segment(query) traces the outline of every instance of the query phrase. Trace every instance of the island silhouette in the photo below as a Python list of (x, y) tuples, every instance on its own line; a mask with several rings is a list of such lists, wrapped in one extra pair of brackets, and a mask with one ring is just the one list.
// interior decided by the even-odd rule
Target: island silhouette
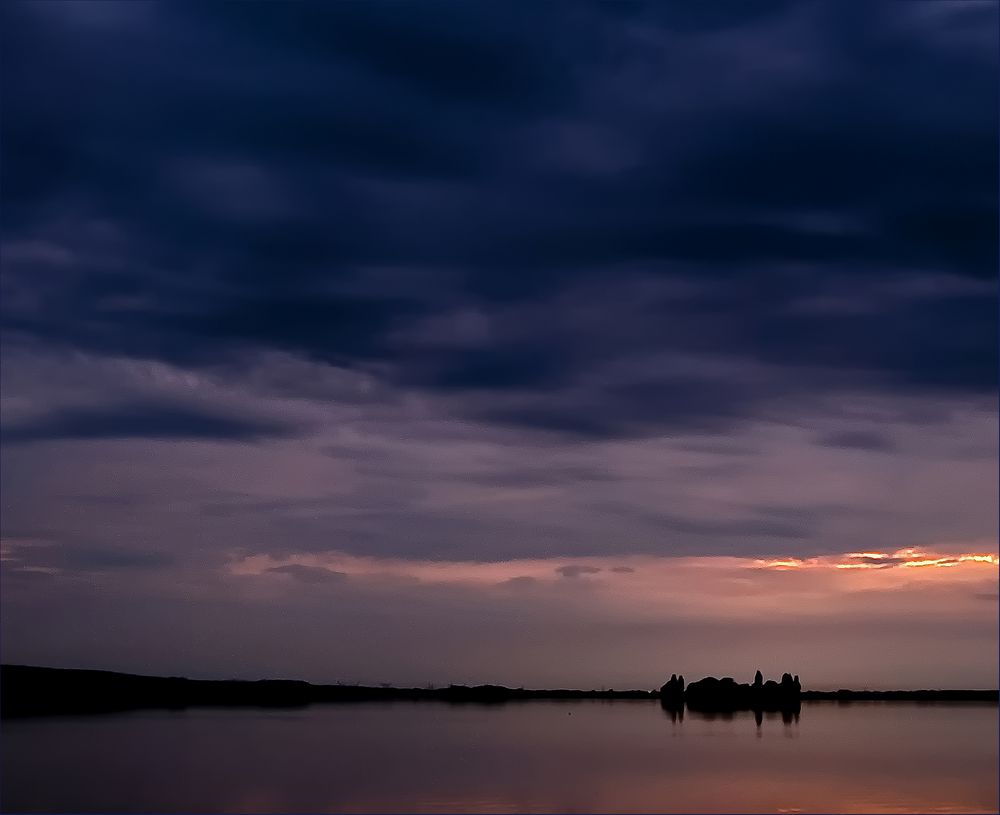
[(769, 680), (765, 682), (762, 673), (757, 670), (752, 684), (740, 684), (730, 677), (721, 678), (707, 677), (692, 683), (685, 688), (683, 676), (674, 675), (660, 688), (659, 697), (662, 705), (669, 708), (684, 705), (693, 710), (784, 710), (799, 707), (802, 695), (801, 684), (797, 675), (783, 673), (780, 682)]
[(348, 684), (319, 685), (297, 680), (197, 680), (178, 677), (158, 677), (103, 671), (2, 664), (0, 668), (0, 718), (54, 715), (105, 713), (138, 709), (182, 709), (190, 707), (302, 707), (315, 704), (385, 701), (434, 701), (458, 704), (500, 704), (517, 701), (602, 699), (609, 700), (658, 700), (665, 710), (683, 712), (684, 708), (701, 713), (753, 710), (759, 722), (763, 712), (781, 712), (783, 716), (797, 714), (801, 701), (858, 701), (987, 702), (996, 704), (1000, 699), (999, 690), (960, 690), (870, 691), (866, 690), (802, 691), (798, 676), (784, 673), (780, 682), (766, 681), (758, 670), (752, 683), (740, 684), (730, 677), (707, 677), (685, 686), (683, 676), (674, 675), (658, 690), (618, 690), (530, 689), (491, 685), (405, 688)]

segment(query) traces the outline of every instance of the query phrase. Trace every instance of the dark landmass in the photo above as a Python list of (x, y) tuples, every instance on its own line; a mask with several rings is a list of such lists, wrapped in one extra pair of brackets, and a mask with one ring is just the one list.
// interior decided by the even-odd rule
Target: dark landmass
[(734, 680), (708, 678), (694, 683), (678, 695), (677, 679), (668, 691), (619, 690), (527, 689), (494, 685), (403, 688), (350, 685), (315, 685), (302, 681), (280, 680), (245, 681), (194, 680), (176, 677), (154, 677), (103, 671), (7, 665), (0, 666), (0, 718), (69, 714), (102, 713), (140, 709), (181, 709), (192, 707), (301, 707), (313, 704), (376, 701), (434, 701), (459, 704), (491, 704), (542, 699), (557, 700), (603, 699), (610, 700), (658, 700), (666, 707), (703, 711), (747, 709), (788, 711), (799, 699), (814, 701), (962, 701), (998, 703), (998, 690), (869, 691), (801, 692), (793, 701), (781, 695), (779, 683), (770, 682), (780, 690), (754, 691), (750, 685), (737, 685)]
[(706, 711), (748, 710), (783, 711), (797, 707), (801, 701), (836, 701), (840, 702), (869, 701), (946, 702), (984, 702), (996, 704), (1000, 701), (1000, 690), (950, 689), (898, 690), (875, 691), (871, 690), (803, 691), (798, 675), (783, 674), (780, 682), (764, 681), (761, 672), (757, 671), (752, 684), (739, 684), (729, 677), (719, 679), (708, 677), (684, 687), (683, 677), (672, 677), (660, 690), (661, 703), (665, 706), (675, 705), (682, 699), (688, 709)]
[(800, 698), (804, 701), (838, 701), (842, 702), (863, 701), (904, 701), (927, 702), (984, 702), (997, 703), (1000, 691), (992, 690), (949, 689), (904, 691), (898, 690), (881, 691), (841, 689), (836, 691), (803, 691)]
[(178, 709), (201, 706), (222, 707), (299, 707), (312, 704), (372, 701), (433, 701), (490, 704), (533, 699), (655, 699), (659, 694), (651, 691), (580, 690), (564, 689), (543, 690), (512, 688), (495, 685), (406, 688), (341, 684), (317, 685), (295, 680), (194, 680), (176, 677), (154, 677), (103, 671), (4, 665), (0, 667), (0, 718), (73, 713), (99, 713), (138, 709)]
[(677, 690), (682, 691), (685, 704), (691, 710), (794, 710), (800, 705), (801, 685), (797, 675), (783, 674), (780, 683), (772, 680), (765, 681), (759, 669), (752, 684), (739, 684), (731, 676), (720, 679), (708, 677), (692, 683), (684, 689), (682, 676), (672, 687), (673, 677), (661, 689), (661, 701), (665, 706), (678, 699)]

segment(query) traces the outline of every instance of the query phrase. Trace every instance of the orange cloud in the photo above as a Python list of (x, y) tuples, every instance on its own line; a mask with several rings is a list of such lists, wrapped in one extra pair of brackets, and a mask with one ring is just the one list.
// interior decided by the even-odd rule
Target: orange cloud
[(990, 553), (973, 553), (951, 554), (930, 553), (908, 548), (898, 550), (890, 554), (879, 552), (856, 552), (839, 555), (802, 559), (790, 558), (770, 560), (756, 560), (751, 564), (751, 568), (776, 569), (780, 570), (809, 568), (860, 569), (917, 568), (925, 567), (948, 568), (964, 563), (1000, 564), (998, 555)]

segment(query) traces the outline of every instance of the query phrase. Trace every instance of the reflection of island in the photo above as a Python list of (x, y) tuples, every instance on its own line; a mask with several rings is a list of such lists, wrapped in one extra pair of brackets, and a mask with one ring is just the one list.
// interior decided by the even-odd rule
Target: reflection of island
[(404, 688), (351, 685), (315, 685), (300, 681), (216, 681), (142, 676), (102, 671), (63, 669), (0, 665), (0, 716), (6, 717), (78, 713), (99, 713), (135, 709), (181, 709), (189, 707), (292, 707), (312, 704), (381, 701), (433, 701), (460, 704), (492, 704), (536, 700), (659, 700), (666, 710), (683, 715), (685, 704), (693, 712), (725, 715), (735, 710), (779, 712), (795, 716), (800, 700), (851, 702), (864, 700), (909, 701), (950, 701), (998, 703), (997, 690), (871, 691), (802, 692), (797, 678), (786, 674), (780, 682), (764, 682), (759, 673), (752, 685), (738, 684), (732, 679), (705, 678), (685, 687), (683, 677), (673, 677), (658, 691), (624, 690), (523, 689), (495, 685)]
[[(796, 706), (778, 711), (765, 711), (761, 709), (748, 710), (716, 709), (700, 709), (690, 711), (694, 718), (707, 721), (713, 721), (717, 720), (730, 721), (747, 718), (752, 716), (758, 728), (762, 726), (765, 719), (780, 719), (784, 725), (790, 725), (799, 721), (801, 711), (800, 706)], [(684, 709), (664, 708), (664, 713), (674, 722), (684, 722)]]

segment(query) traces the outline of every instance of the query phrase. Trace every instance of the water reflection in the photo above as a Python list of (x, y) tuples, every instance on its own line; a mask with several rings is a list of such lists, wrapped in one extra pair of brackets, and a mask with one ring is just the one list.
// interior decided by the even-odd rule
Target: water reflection
[(732, 721), (738, 718), (753, 719), (758, 729), (762, 726), (766, 718), (771, 721), (780, 718), (784, 726), (790, 726), (799, 722), (801, 710), (800, 706), (775, 711), (753, 710), (736, 711), (732, 710), (689, 710), (684, 705), (677, 706), (661, 705), (662, 713), (675, 723), (683, 722), (686, 709), (694, 718), (706, 721), (713, 721), (719, 719), (726, 721)]
[(997, 707), (969, 705), (937, 706), (879, 703), (850, 705), (806, 704), (803, 711), (703, 711), (659, 709), (657, 703), (641, 702), (533, 702), (492, 707), (409, 703), (334, 705), (287, 711), (196, 710), (5, 722), (2, 742), (2, 811), (55, 812), (201, 811), (206, 812), (728, 812), (980, 812), (997, 810)]
[(665, 705), (661, 707), (663, 711), (673, 722), (683, 722), (685, 709), (683, 705), (677, 706), (669, 706)]

